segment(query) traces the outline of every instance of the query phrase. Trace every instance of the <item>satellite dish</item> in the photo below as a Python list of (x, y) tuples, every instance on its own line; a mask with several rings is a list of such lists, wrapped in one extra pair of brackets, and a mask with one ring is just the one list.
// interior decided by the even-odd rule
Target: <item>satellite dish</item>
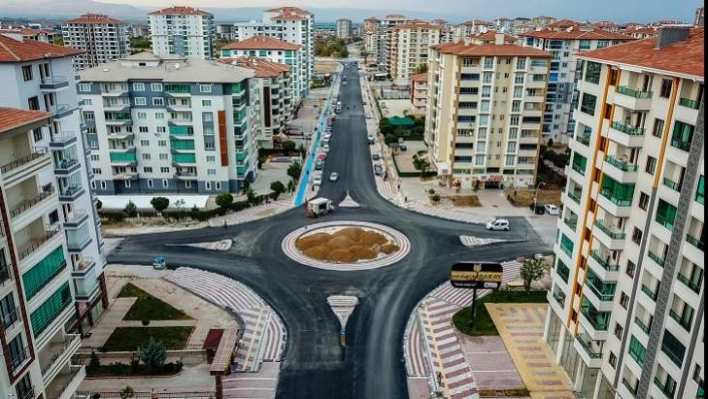
[(178, 63), (175, 64), (175, 68), (177, 71), (180, 67), (180, 64)]

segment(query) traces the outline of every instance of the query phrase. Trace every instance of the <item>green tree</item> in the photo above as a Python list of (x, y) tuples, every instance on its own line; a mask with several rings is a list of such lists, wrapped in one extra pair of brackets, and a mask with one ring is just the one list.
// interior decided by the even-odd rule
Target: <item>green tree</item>
[(391, 145), (389, 144), (397, 143), (398, 139), (399, 138), (395, 135), (390, 133), (384, 137), (384, 141), (385, 143)]
[(303, 157), (306, 154), (307, 150), (304, 144), (301, 143), (298, 147), (297, 149), (298, 153), (300, 153)]
[(524, 283), (524, 287), (527, 292), (530, 291), (532, 282), (539, 280), (543, 278), (548, 268), (542, 259), (526, 258), (520, 269), (520, 275)]
[(99, 210), (102, 208), (102, 201), (98, 200), (97, 199), (96, 205), (96, 209)]
[(120, 398), (122, 399), (126, 399), (133, 398), (135, 394), (135, 393), (134, 389), (130, 386), (126, 386), (123, 390), (120, 391)]
[(286, 191), (286, 187), (285, 186), (282, 182), (278, 181), (275, 181), (270, 184), (270, 189), (272, 190), (273, 194), (273, 199), (276, 200), (280, 195)]
[(230, 193), (224, 192), (222, 193), (221, 193), (216, 197), (215, 202), (220, 208), (227, 209), (233, 202), (233, 197)]
[(129, 200), (129, 201), (126, 205), (123, 211), (128, 217), (136, 217), (137, 215), (137, 207), (133, 202)]
[(53, 44), (57, 45), (58, 46), (64, 46), (64, 41), (62, 37), (58, 37), (53, 40)]
[(296, 144), (294, 141), (288, 140), (286, 140), (282, 142), (282, 148), (289, 153), (295, 150), (296, 148)]
[(287, 186), (287, 190), (289, 193), (293, 193), (295, 190), (295, 184), (293, 180), (289, 180)]
[(167, 356), (165, 342), (156, 341), (151, 337), (149, 341), (144, 346), (140, 348), (139, 352), (140, 360), (144, 363), (149, 374), (153, 374), (160, 370), (160, 369), (164, 364)]
[(253, 205), (257, 205), (257, 199), (256, 201), (257, 196), (255, 191), (250, 187), (248, 187), (245, 191), (245, 192), (247, 199), (248, 204)]
[(92, 351), (91, 354), (89, 363), (87, 367), (87, 371), (92, 372), (98, 370), (98, 369), (101, 365), (99, 356), (97, 355), (95, 351)]
[(214, 47), (217, 53), (225, 46), (231, 42), (227, 39), (217, 39), (214, 43)]
[(370, 56), (370, 53), (367, 51), (363, 51), (359, 54), (364, 57), (364, 63), (365, 65), (368, 61), (368, 57)]
[(426, 62), (425, 64), (421, 64), (416, 67), (415, 72), (417, 74), (423, 73), (427, 73), (428, 71), (428, 66)]
[(168, 198), (159, 196), (161, 197), (153, 197), (150, 202), (153, 208), (157, 213), (161, 213), (162, 212), (169, 207), (170, 202)]
[(287, 170), (287, 175), (291, 177), (295, 182), (298, 181), (301, 175), (302, 171), (302, 166), (300, 162), (301, 161), (293, 161), (295, 162), (291, 163)]
[(436, 193), (436, 194), (431, 195), (429, 198), (433, 204), (433, 205), (437, 205), (439, 204), (441, 200), (441, 196), (440, 195)]
[(130, 37), (130, 42), (129, 44), (131, 49), (147, 49), (151, 48), (151, 42), (150, 38), (145, 37), (141, 36), (136, 36), (131, 38)]

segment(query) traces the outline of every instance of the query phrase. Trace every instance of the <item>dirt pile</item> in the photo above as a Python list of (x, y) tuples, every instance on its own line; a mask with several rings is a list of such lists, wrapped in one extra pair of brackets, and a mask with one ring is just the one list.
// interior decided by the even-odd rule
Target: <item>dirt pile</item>
[(381, 233), (356, 227), (347, 227), (331, 234), (322, 232), (315, 233), (301, 238), (296, 241), (296, 247), (305, 255), (311, 258), (323, 261), (342, 263), (351, 263), (359, 261), (376, 259), (381, 254), (389, 255), (399, 250), (398, 246)]

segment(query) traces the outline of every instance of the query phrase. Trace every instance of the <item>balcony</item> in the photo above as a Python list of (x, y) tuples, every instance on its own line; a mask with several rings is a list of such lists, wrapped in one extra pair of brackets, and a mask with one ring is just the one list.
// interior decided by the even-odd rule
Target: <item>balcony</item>
[(670, 386), (660, 381), (658, 377), (654, 377), (654, 384), (660, 391), (660, 392), (668, 398), (673, 398), (675, 394), (676, 389), (676, 385), (674, 382), (674, 384)]
[(128, 88), (125, 86), (120, 85), (122, 86), (113, 87), (113, 88), (104, 87), (103, 86), (101, 95), (107, 97), (127, 97), (129, 93), (128, 92)]
[(67, 252), (75, 254), (80, 254), (92, 241), (91, 237), (88, 232), (88, 229), (84, 226), (83, 228), (70, 230), (67, 234)]
[(3, 285), (13, 277), (12, 268), (12, 264), (8, 263), (6, 264), (0, 264), (0, 287), (5, 286)]
[(50, 148), (63, 149), (73, 144), (77, 141), (77, 135), (73, 132), (64, 132), (60, 133), (51, 135), (51, 139), (49, 145)]
[(165, 93), (168, 98), (173, 97), (189, 97), (191, 94), (190, 85), (166, 85), (165, 89)]
[(88, 220), (88, 214), (85, 210), (77, 209), (70, 215), (66, 219), (64, 225), (65, 228), (68, 229), (78, 228), (82, 224)]
[(66, 104), (55, 104), (47, 107), (47, 111), (53, 115), (54, 119), (60, 119), (68, 116), (72, 114), (77, 107)]
[(601, 366), (601, 360), (603, 355), (602, 350), (602, 341), (597, 341), (593, 340), (586, 334), (578, 334), (576, 341), (583, 350), (578, 352), (584, 357), (583, 352), (587, 357), (586, 362), (589, 366), (593, 368), (597, 368)]
[(100, 290), (101, 286), (99, 282), (94, 273), (86, 273), (83, 279), (76, 280), (76, 289), (75, 296), (76, 300), (80, 301), (84, 301), (91, 302), (96, 298)]
[(114, 101), (108, 102), (104, 102), (103, 108), (105, 112), (106, 112), (129, 113), (131, 108), (130, 102), (126, 100), (122, 102), (112, 102)]
[(80, 162), (76, 159), (67, 158), (62, 160), (56, 159), (54, 161), (54, 170), (56, 175), (64, 176), (69, 175), (73, 173), (81, 168)]
[(663, 268), (665, 265), (665, 259), (661, 256), (655, 253), (650, 250), (648, 250), (648, 257), (654, 261), (656, 263)]
[(45, 148), (37, 148), (31, 152), (10, 162), (0, 166), (0, 171), (3, 175), (3, 180), (6, 186), (13, 180), (20, 180), (35, 173), (41, 168), (50, 166), (51, 162), (51, 158), (48, 152)]
[(687, 152), (690, 150), (691, 142), (690, 140), (686, 140), (678, 138), (674, 137), (676, 138), (672, 138), (671, 142), (671, 146), (673, 147), (681, 150)]
[(599, 197), (598, 204), (604, 209), (612, 215), (616, 217), (629, 217), (633, 211), (632, 206), (632, 198), (623, 198), (616, 196), (614, 191), (609, 188), (601, 188), (601, 196)]
[(46, 387), (46, 399), (71, 399), (75, 397), (75, 393), (79, 386), (86, 376), (85, 366), (76, 366), (72, 365), (64, 367), (52, 382)]
[(119, 173), (115, 173), (113, 174), (113, 178), (114, 180), (125, 181), (133, 181), (138, 180), (139, 176), (137, 172), (126, 171), (124, 172)]
[(686, 98), (681, 97), (679, 101), (679, 105), (685, 107), (696, 110), (698, 110), (700, 107), (701, 102), (687, 98)]
[(611, 258), (608, 253), (604, 255), (597, 249), (590, 252), (590, 258), (588, 262), (599, 277), (605, 281), (610, 280), (616, 280), (618, 276), (617, 275), (621, 267), (616, 263), (611, 263)]
[(646, 334), (648, 335), (650, 332), (650, 325), (648, 325), (644, 322), (638, 317), (635, 317), (634, 322), (636, 326)]
[(196, 170), (194, 171), (178, 171), (174, 174), (174, 178), (178, 180), (184, 180), (182, 181), (191, 180), (197, 180), (197, 174)]
[(626, 389), (634, 396), (632, 397), (636, 397), (638, 389), (638, 383), (632, 384), (631, 384), (625, 379), (624, 378), (622, 382)]
[(47, 202), (51, 202), (47, 199), (54, 199), (56, 194), (53, 185), (50, 189), (39, 193), (33, 197), (29, 199), (22, 201), (13, 207), (10, 211), (10, 216), (14, 219), (18, 217), (29, 210), (36, 207), (41, 204)]
[(21, 261), (26, 258), (41, 248), (49, 241), (60, 233), (62, 229), (58, 228), (59, 227), (49, 230), (45, 230), (45, 232), (42, 236), (31, 237), (29, 241), (23, 244), (20, 244), (18, 254)]
[(626, 237), (626, 233), (617, 230), (615, 226), (606, 225), (604, 220), (598, 220), (595, 222), (595, 226), (600, 233), (595, 235), (604, 246), (611, 250), (621, 250), (624, 246), (624, 241)]
[(111, 126), (132, 126), (133, 122), (132, 119), (128, 113), (126, 116), (120, 117), (106, 117), (105, 121), (106, 125)]
[[(136, 153), (134, 148), (132, 149), (110, 149), (110, 161), (113, 166), (135, 166), (137, 163), (137, 158)], [(128, 152), (122, 152), (124, 153), (114, 152), (115, 151), (130, 151)]]
[(669, 311), (669, 315), (671, 319), (672, 319), (684, 329), (685, 331), (690, 332), (691, 328), (690, 320), (684, 320), (678, 313), (671, 309)]
[(701, 282), (700, 281), (696, 282), (684, 275), (678, 272), (677, 279), (679, 281), (690, 289), (697, 294), (700, 293), (701, 286)]
[(641, 288), (641, 291), (651, 299), (655, 302), (658, 296), (658, 292), (656, 292), (652, 290), (647, 286), (643, 284)]
[(575, 218), (564, 218), (563, 221), (567, 226), (573, 230), (575, 230), (577, 227), (578, 219), (577, 217)]
[(582, 191), (578, 190), (575, 190), (577, 191), (567, 193), (567, 196), (577, 204), (580, 204), (581, 200)]
[(59, 193), (59, 202), (72, 202), (79, 198), (85, 191), (83, 187), (77, 185), (75, 186), (69, 186), (60, 188)]
[(54, 92), (59, 90), (65, 88), (69, 87), (69, 83), (67, 78), (63, 76), (52, 76), (50, 77), (45, 77), (41, 79), (40, 86), (40, 90), (43, 92)]
[(635, 183), (637, 180), (637, 174), (638, 166), (627, 163), (627, 162), (608, 155), (604, 158), (605, 164), (603, 171), (620, 183)]
[(585, 146), (589, 146), (589, 145), (591, 139), (591, 135), (581, 134), (580, 134), (576, 136), (576, 140), (581, 143), (585, 145)]
[(668, 178), (664, 177), (662, 182), (664, 186), (668, 187), (673, 190), (677, 192), (681, 191), (682, 184), (678, 182), (676, 182)]
[(22, 369), (27, 363), (31, 359), (29, 355), (30, 351), (28, 345), (20, 350), (17, 354), (11, 356), (10, 363), (12, 370), (16, 372)]
[(617, 121), (613, 121), (609, 130), (609, 139), (626, 147), (642, 147), (644, 139), (645, 129), (623, 124)]
[(122, 132), (108, 133), (107, 136), (108, 140), (130, 141), (134, 139), (135, 135), (134, 133), (130, 132), (126, 132), (120, 131)]
[(624, 86), (617, 86), (614, 98), (614, 104), (621, 106), (621, 107), (635, 111), (648, 111), (651, 107), (651, 101), (653, 94), (651, 91), (642, 91)]
[(83, 257), (78, 261), (77, 261), (72, 272), (72, 277), (84, 277), (88, 273), (95, 267), (96, 263), (91, 257)]
[(69, 361), (71, 357), (78, 349), (81, 344), (81, 337), (77, 334), (61, 336), (57, 340), (51, 341), (43, 348), (39, 355), (40, 364), (45, 385), (51, 382), (65, 364)]

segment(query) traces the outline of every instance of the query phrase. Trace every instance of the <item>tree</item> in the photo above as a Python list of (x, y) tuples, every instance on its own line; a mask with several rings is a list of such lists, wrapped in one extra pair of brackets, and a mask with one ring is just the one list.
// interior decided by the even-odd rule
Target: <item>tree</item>
[(419, 64), (415, 71), (415, 74), (427, 73), (428, 69), (428, 67), (427, 63), (425, 64)]
[(287, 170), (287, 175), (291, 177), (294, 181), (298, 181), (301, 175), (302, 171), (302, 166), (300, 162), (298, 161), (293, 161), (295, 162), (291, 163)]
[(364, 57), (364, 64), (367, 64), (368, 60), (368, 58), (370, 54), (368, 51), (363, 51), (359, 54)]
[(289, 193), (293, 193), (295, 189), (295, 185), (294, 181), (290, 180), (287, 185), (287, 190)]
[(89, 363), (87, 367), (88, 371), (96, 371), (101, 365), (99, 356), (97, 355), (95, 351), (92, 351), (91, 354)]
[(216, 204), (221, 208), (225, 209), (229, 207), (233, 202), (233, 196), (229, 193), (225, 192), (218, 194), (215, 200)]
[(128, 217), (136, 217), (137, 215), (137, 208), (135, 204), (131, 201), (129, 199), (129, 201), (126, 205), (123, 211)]
[(257, 196), (253, 188), (249, 187), (246, 190), (245, 188), (245, 192), (247, 199), (248, 204), (252, 205), (256, 205), (256, 198)]
[(230, 43), (231, 42), (227, 39), (218, 39), (214, 41), (214, 47), (217, 52), (218, 52), (226, 45)]
[(150, 202), (150, 203), (155, 211), (159, 214), (169, 207), (169, 203), (170, 203), (169, 199), (165, 197), (153, 197)]
[(278, 181), (275, 181), (270, 184), (270, 188), (273, 192), (273, 199), (276, 200), (280, 195), (286, 191), (286, 187), (285, 186), (282, 182)]
[(156, 341), (151, 337), (148, 343), (146, 343), (144, 347), (140, 348), (139, 353), (140, 359), (146, 366), (148, 373), (152, 374), (158, 371), (164, 364), (167, 356), (165, 343), (158, 341)]
[(384, 137), (384, 141), (386, 144), (390, 144), (397, 143), (398, 139), (399, 138), (395, 135), (391, 133), (389, 133)]
[(300, 156), (304, 156), (306, 154), (307, 150), (305, 146), (302, 143), (298, 146), (297, 151), (302, 155)]
[(296, 143), (290, 140), (286, 140), (282, 142), (282, 148), (289, 153), (295, 150), (296, 148)]
[(441, 196), (438, 194), (434, 194), (430, 196), (430, 199), (433, 204), (434, 205), (435, 205), (439, 204), (441, 200)]
[(137, 36), (130, 38), (129, 44), (131, 49), (147, 49), (151, 48), (151, 42), (150, 38), (145, 37), (141, 36)]
[(98, 200), (97, 199), (96, 206), (96, 210), (100, 210), (102, 207), (102, 201)]
[(122, 399), (126, 399), (133, 398), (135, 394), (135, 393), (134, 389), (130, 386), (126, 386), (123, 390), (120, 391), (120, 398)]
[(520, 271), (521, 278), (522, 278), (524, 283), (524, 287), (527, 292), (530, 291), (532, 282), (539, 280), (543, 278), (548, 268), (542, 259), (527, 258), (522, 265)]

